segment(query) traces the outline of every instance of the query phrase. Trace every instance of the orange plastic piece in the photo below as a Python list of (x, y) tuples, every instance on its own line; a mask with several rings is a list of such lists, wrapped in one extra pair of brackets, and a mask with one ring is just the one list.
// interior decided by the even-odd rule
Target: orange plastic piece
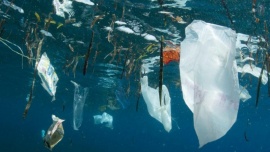
[(174, 47), (176, 48), (172, 47), (165, 47), (163, 51), (163, 63), (166, 64), (167, 64), (173, 61), (179, 62), (180, 60), (180, 47)]

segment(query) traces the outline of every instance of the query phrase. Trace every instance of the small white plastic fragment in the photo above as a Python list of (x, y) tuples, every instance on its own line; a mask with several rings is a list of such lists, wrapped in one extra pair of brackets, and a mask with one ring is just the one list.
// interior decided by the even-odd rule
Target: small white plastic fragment
[(56, 85), (58, 81), (59, 80), (57, 75), (55, 71), (53, 66), (50, 63), (50, 61), (45, 51), (42, 55), (37, 68), (39, 76), (41, 79), (43, 88), (52, 96), (53, 96), (53, 101), (55, 96), (57, 86)]
[(157, 13), (163, 14), (170, 15), (174, 14), (172, 12), (164, 11), (160, 11)]
[(12, 3), (6, 0), (3, 0), (3, 4), (7, 6), (12, 8), (12, 9), (16, 10), (21, 13), (23, 14), (24, 12), (25, 11), (21, 8), (17, 6), (12, 2)]
[[(238, 67), (238, 72), (243, 73), (249, 73), (258, 78), (259, 78), (261, 72), (261, 68), (256, 66), (253, 64), (246, 64), (241, 68), (242, 67)], [(267, 82), (268, 81), (267, 72), (268, 71), (264, 70), (262, 76), (262, 84), (264, 84), (264, 86)]]
[(115, 24), (122, 25), (126, 25), (128, 23), (120, 21), (115, 21)]
[(142, 38), (143, 36), (146, 40), (158, 42), (158, 41), (155, 36), (145, 33), (143, 35), (142, 33)]
[(141, 89), (142, 95), (147, 106), (148, 111), (150, 115), (151, 116), (163, 124), (164, 129), (169, 133), (172, 127), (171, 120), (171, 106), (170, 102), (171, 100), (169, 92), (166, 86), (164, 84), (162, 87), (162, 94), (161, 98), (162, 98), (161, 104), (160, 106), (159, 93), (158, 94), (159, 88), (155, 89), (148, 86), (148, 78), (147, 76), (143, 76), (145, 77), (141, 78)]
[(51, 37), (54, 39), (55, 39), (51, 33), (47, 31), (43, 30), (40, 30), (40, 32), (46, 36)]
[(106, 25), (103, 29), (107, 31), (111, 31), (110, 32), (114, 30), (110, 27), (106, 27)]
[(251, 96), (245, 87), (242, 87), (241, 85), (239, 86), (240, 100), (242, 100), (244, 102), (249, 99), (251, 98)]
[(104, 111), (102, 115), (96, 115), (92, 116), (94, 117), (94, 123), (97, 124), (105, 124), (106, 127), (113, 129), (113, 117), (105, 112)]
[(75, 0), (75, 1), (86, 4), (92, 6), (90, 5), (94, 5), (94, 3), (89, 0)]
[(65, 18), (65, 11), (69, 16), (69, 18), (73, 16), (75, 14), (73, 10), (72, 1), (70, 0), (62, 0), (62, 4), (59, 0), (53, 0), (53, 4), (56, 12), (56, 16), (57, 15), (61, 17)]
[(119, 26), (121, 27), (117, 27), (116, 29), (123, 32), (130, 34), (134, 34), (135, 32), (131, 29), (127, 27), (123, 26)]

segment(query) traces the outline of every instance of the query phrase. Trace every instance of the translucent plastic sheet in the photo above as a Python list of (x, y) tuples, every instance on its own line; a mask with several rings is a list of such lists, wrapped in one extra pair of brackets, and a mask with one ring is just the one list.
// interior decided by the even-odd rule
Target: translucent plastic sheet
[(165, 130), (168, 132), (170, 131), (172, 127), (171, 120), (171, 106), (170, 102), (171, 100), (168, 89), (167, 88), (164, 84), (162, 87), (162, 101), (160, 106), (159, 96), (158, 89), (159, 88), (155, 89), (148, 86), (148, 78), (147, 76), (143, 76), (145, 77), (141, 78), (141, 89), (142, 95), (147, 106), (148, 111), (150, 115), (161, 123), (163, 124)]
[(64, 131), (62, 123), (63, 122), (65, 121), (59, 118), (54, 115), (52, 115), (53, 122), (52, 124), (47, 131), (47, 132), (43, 140), (44, 140), (44, 143), (45, 147), (49, 148), (50, 150), (61, 141), (64, 135)]
[(42, 85), (45, 90), (52, 96), (53, 96), (53, 100), (55, 100), (55, 95), (57, 86), (56, 85), (58, 81), (59, 80), (57, 75), (55, 71), (53, 66), (50, 63), (50, 61), (45, 51), (42, 55), (37, 68), (39, 77), (40, 77), (42, 81)]
[(78, 130), (82, 123), (83, 119), (83, 109), (85, 102), (85, 100), (89, 91), (89, 89), (88, 88), (84, 88), (77, 84), (76, 82), (72, 81), (70, 82), (73, 83), (75, 87), (74, 93), (73, 110), (73, 126), (74, 130)]
[(106, 127), (113, 129), (113, 117), (105, 112), (101, 115), (96, 115), (92, 116), (94, 117), (94, 123), (97, 124), (105, 124)]
[(239, 92), (241, 101), (245, 102), (247, 100), (251, 98), (251, 96), (248, 91), (247, 89), (246, 91), (246, 88), (241, 86), (240, 84), (239, 88), (240, 88)]
[(183, 95), (185, 102), (189, 108), (193, 113), (195, 131), (198, 137), (200, 148), (207, 143), (218, 139), (225, 135), (235, 122), (236, 121), (239, 104), (239, 87), (236, 62), (235, 59), (235, 55), (236, 33), (229, 28), (217, 25), (206, 23), (202, 21), (196, 20), (185, 28), (186, 37), (181, 46), (180, 72)]

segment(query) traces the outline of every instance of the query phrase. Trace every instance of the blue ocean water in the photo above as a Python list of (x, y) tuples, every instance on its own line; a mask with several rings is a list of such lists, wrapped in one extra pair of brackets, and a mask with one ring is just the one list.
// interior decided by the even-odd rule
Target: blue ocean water
[[(56, 100), (51, 102), (52, 98), (41, 85), (41, 80), (37, 74), (32, 104), (25, 119), (22, 117), (26, 103), (26, 98), (30, 91), (34, 73), (34, 63), (29, 65), (27, 59), (16, 54), (0, 42), (0, 78), (1, 82), (0, 89), (1, 114), (0, 137), (0, 151), (7, 152), (36, 151), (50, 151), (44, 146), (41, 134), (42, 129), (47, 131), (52, 122), (51, 115), (53, 114), (64, 120), (63, 125), (65, 133), (64, 137), (60, 143), (54, 147), (53, 151), (73, 152), (77, 151), (86, 152), (91, 151), (100, 152), (115, 151), (120, 152), (147, 151), (203, 151), (270, 151), (268, 140), (270, 123), (270, 108), (267, 85), (262, 85), (259, 106), (255, 107), (256, 94), (258, 79), (252, 76), (247, 75), (243, 77), (239, 74), (240, 84), (244, 86), (249, 83), (248, 90), (252, 98), (244, 102), (240, 102), (237, 120), (225, 136), (200, 148), (193, 124), (193, 115), (184, 102), (182, 92), (178, 83), (180, 78), (179, 71), (179, 63), (173, 62), (164, 66), (164, 83), (168, 88), (171, 98), (172, 129), (169, 133), (165, 131), (162, 125), (148, 114), (147, 107), (140, 95), (138, 110), (136, 112), (137, 93), (141, 61), (137, 59), (144, 55), (143, 59), (159, 55), (158, 51), (147, 53), (145, 48), (152, 43), (159, 45), (158, 42), (145, 40), (141, 35), (129, 34), (115, 30), (111, 34), (111, 42), (108, 42), (108, 32), (103, 28), (111, 25), (114, 13), (117, 19), (125, 22), (137, 33), (147, 33), (153, 35), (158, 39), (163, 35), (166, 39), (179, 44), (185, 37), (185, 27), (195, 19), (233, 28), (236, 32), (254, 36), (265, 35), (266, 31), (265, 25), (269, 26), (269, 1), (263, 0), (256, 0), (256, 17), (261, 20), (256, 24), (252, 11), (252, 0), (247, 1), (233, 0), (163, 0), (165, 6), (161, 8), (157, 0), (93, 0), (96, 6), (90, 6), (73, 1), (73, 7), (75, 14), (72, 18), (76, 18), (75, 23), (82, 22), (80, 27), (73, 26), (71, 22), (64, 24), (65, 19), (56, 15), (51, 0), (14, 0), (13, 3), (24, 10), (23, 14), (5, 5), (2, 0), (0, 4), (2, 24), (3, 33), (1, 37), (21, 47), (25, 55), (27, 55), (26, 41), (27, 33), (32, 33), (36, 26), (38, 37), (42, 38), (41, 29), (45, 29), (45, 18), (51, 17), (57, 24), (51, 23), (48, 30), (55, 38), (45, 37), (41, 52), (46, 52), (59, 78), (57, 85)], [(124, 51), (116, 51), (116, 55), (113, 59), (114, 47), (119, 48), (131, 48), (128, 58), (134, 65), (130, 72), (127, 65), (124, 74), (124, 84), (130, 105), (125, 109), (113, 110), (106, 108), (106, 112), (113, 116), (113, 129), (107, 128), (103, 125), (95, 125), (93, 116), (102, 114), (100, 107), (107, 104), (110, 99), (117, 104), (115, 91), (122, 74), (126, 55)], [(83, 87), (88, 87), (89, 91), (84, 108), (82, 125), (77, 132), (73, 128), (73, 103), (74, 87), (70, 80), (75, 81)], [(92, 32), (94, 32), (93, 46), (88, 63), (87, 74), (83, 76), (84, 57), (79, 57), (74, 77), (73, 69), (67, 66), (76, 56), (83, 56), (87, 51)], [(158, 86), (158, 76), (159, 69), (158, 65), (154, 65), (153, 72), (149, 73), (149, 84), (154, 87)], [(164, 11), (172, 12), (174, 17), (181, 16), (186, 23), (180, 24), (163, 14), (157, 12)], [(102, 19), (98, 20), (93, 24), (97, 15), (103, 15)], [(40, 15), (40, 22), (38, 22), (34, 12)], [(35, 35), (31, 34), (31, 39), (36, 40)], [(69, 45), (73, 46), (74, 52), (70, 49)], [(114, 24), (115, 28), (121, 26)], [(65, 14), (67, 20), (69, 14)], [(62, 23), (63, 27), (57, 27)], [(18, 51), (16, 47), (11, 47)], [(226, 4), (225, 8), (222, 1)]]

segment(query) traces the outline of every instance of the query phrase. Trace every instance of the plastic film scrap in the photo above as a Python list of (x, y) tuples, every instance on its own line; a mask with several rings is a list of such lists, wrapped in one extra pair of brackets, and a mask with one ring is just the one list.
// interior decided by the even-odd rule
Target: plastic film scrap
[(70, 82), (73, 83), (75, 87), (74, 93), (73, 110), (73, 126), (74, 130), (78, 130), (81, 125), (82, 125), (83, 117), (83, 109), (85, 102), (85, 100), (89, 91), (89, 89), (88, 88), (84, 88), (80, 86), (80, 85), (73, 81)]
[(160, 106), (159, 96), (158, 94), (159, 88), (155, 89), (148, 86), (148, 78), (147, 76), (143, 76), (145, 77), (141, 78), (141, 90), (143, 98), (147, 106), (148, 111), (150, 115), (151, 116), (163, 124), (164, 129), (169, 133), (172, 127), (171, 118), (171, 106), (170, 102), (171, 100), (169, 92), (166, 86), (164, 84), (162, 87), (162, 93), (161, 97), (162, 101)]
[(56, 85), (58, 81), (59, 80), (57, 75), (55, 71), (53, 66), (50, 63), (50, 61), (45, 51), (42, 55), (37, 68), (39, 77), (41, 78), (43, 88), (52, 96), (53, 96), (53, 100), (55, 100), (55, 95), (57, 86)]
[(236, 33), (229, 28), (204, 22), (203, 21), (195, 20), (185, 29), (186, 37), (181, 46), (180, 72), (183, 95), (186, 104), (193, 113), (194, 124), (195, 130), (199, 140), (200, 147), (210, 142), (218, 139), (225, 135), (235, 122), (237, 117), (239, 102), (239, 85), (236, 61), (235, 60), (235, 55)]
[(51, 150), (61, 141), (64, 135), (64, 131), (62, 123), (63, 122), (65, 121), (59, 118), (54, 115), (52, 115), (53, 122), (52, 124), (47, 131), (47, 132), (44, 138), (43, 137), (45, 147), (49, 148)]
[(94, 124), (105, 124), (106, 127), (113, 129), (113, 117), (105, 112), (104, 111), (102, 115), (95, 115), (93, 116), (94, 120)]

